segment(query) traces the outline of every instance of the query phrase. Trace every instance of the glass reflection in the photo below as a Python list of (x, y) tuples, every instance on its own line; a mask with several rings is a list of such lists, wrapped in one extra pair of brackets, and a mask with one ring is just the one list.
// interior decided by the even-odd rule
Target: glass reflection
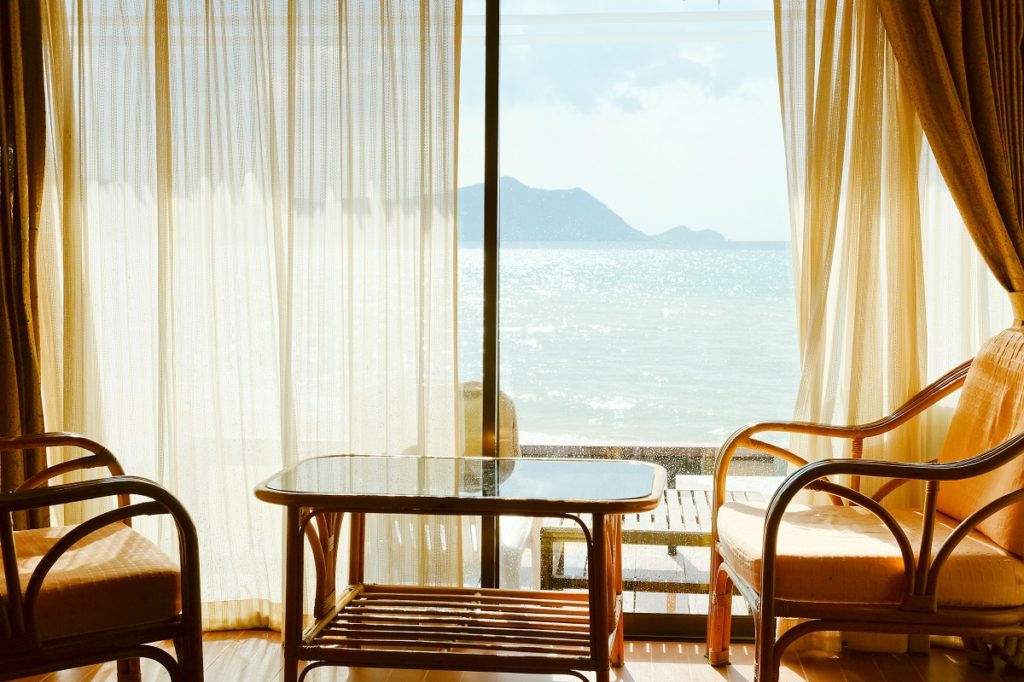
[(357, 495), (456, 497), (500, 497), (508, 499), (595, 500), (621, 500), (645, 497), (651, 493), (655, 472), (653, 465), (630, 461), (584, 459), (576, 460), (550, 459), (435, 458), (425, 457), (338, 455), (304, 460), (267, 481), (267, 488), (284, 492), (346, 496)]

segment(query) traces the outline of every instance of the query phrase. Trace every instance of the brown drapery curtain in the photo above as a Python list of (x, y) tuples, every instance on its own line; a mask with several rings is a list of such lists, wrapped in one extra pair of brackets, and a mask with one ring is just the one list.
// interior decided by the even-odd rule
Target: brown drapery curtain
[(976, 244), (999, 282), (1009, 291), (1017, 324), (1024, 324), (1024, 3), (1017, 0), (879, 0), (884, 25), (905, 82), (944, 177)]
[[(36, 244), (45, 155), (45, 103), (43, 85), (40, 15), (38, 0), (5, 0), (0, 6), (0, 152), (3, 211), (0, 241), (0, 292), (3, 308), (0, 318), (0, 436), (44, 431), (40, 384), (36, 276)], [(9, 490), (46, 465), (43, 451), (22, 453), (8, 452), (0, 455), (0, 490)], [(34, 510), (31, 515), (15, 517), (17, 527), (41, 526), (47, 523), (47, 510)]]

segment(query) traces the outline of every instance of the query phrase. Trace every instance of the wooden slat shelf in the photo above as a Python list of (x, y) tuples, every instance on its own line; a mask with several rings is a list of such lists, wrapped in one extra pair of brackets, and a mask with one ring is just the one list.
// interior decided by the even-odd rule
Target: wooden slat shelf
[(420, 658), (437, 666), (439, 652), (444, 654), (445, 667), (456, 669), (490, 669), (481, 657), (515, 656), (521, 662), (527, 659), (538, 672), (592, 667), (587, 594), (512, 593), (502, 590), (451, 588), (418, 588), (366, 585), (353, 586), (355, 596), (342, 601), (338, 613), (304, 637), (303, 648), (315, 648), (317, 660), (358, 665), (362, 659), (386, 653), (388, 660), (401, 667), (414, 666)]

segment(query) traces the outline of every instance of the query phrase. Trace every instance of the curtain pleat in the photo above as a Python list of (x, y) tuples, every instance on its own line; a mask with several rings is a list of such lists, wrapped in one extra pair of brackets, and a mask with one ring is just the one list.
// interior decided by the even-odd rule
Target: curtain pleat
[(971, 234), (994, 275), (1010, 294), (1017, 324), (1024, 324), (1024, 5), (1018, 0), (939, 2), (932, 0), (880, 0), (881, 13), (903, 77), (941, 171)]
[[(43, 86), (40, 13), (37, 3), (11, 0), (0, 5), (0, 153), (3, 205), (0, 241), (0, 294), (4, 303), (0, 321), (0, 433), (7, 435), (42, 432), (44, 428), (40, 376), (36, 251), (45, 154), (45, 102)], [(0, 454), (0, 490), (9, 491), (46, 465), (45, 453), (41, 451)], [(48, 523), (47, 509), (15, 513), (15, 527), (39, 527)]]
[[(205, 623), (208, 628), (275, 626), (280, 622), (281, 510), (256, 501), (251, 491), (260, 480), (302, 457), (334, 453), (454, 455), (458, 453), (455, 261), (457, 0), (222, 0), (111, 0), (72, 4), (45, 2), (53, 173), (48, 180), (43, 239), (45, 345), (55, 356), (43, 366), (55, 423), (84, 431), (112, 447), (130, 472), (155, 478), (179, 496), (198, 524), (201, 547)], [(368, 527), (368, 579), (389, 582), (461, 582), (461, 525), (453, 521), (382, 517)], [(170, 546), (171, 528), (140, 528)]]

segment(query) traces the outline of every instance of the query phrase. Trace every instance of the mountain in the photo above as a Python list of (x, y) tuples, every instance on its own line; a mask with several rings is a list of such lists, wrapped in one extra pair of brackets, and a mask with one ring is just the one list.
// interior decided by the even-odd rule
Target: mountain
[[(615, 243), (630, 247), (695, 249), (778, 248), (786, 242), (733, 242), (712, 229), (695, 230), (681, 225), (654, 236), (636, 230), (606, 205), (583, 189), (547, 190), (530, 187), (512, 177), (501, 177), (499, 181), (501, 221), (501, 240), (511, 242), (594, 242)], [(483, 184), (458, 188), (460, 242), (464, 244), (480, 244), (483, 240)]]
[[(501, 177), (499, 183), (502, 239), (512, 241), (569, 241), (650, 243), (653, 238), (629, 226), (622, 218), (593, 196), (579, 188), (563, 190), (546, 190), (529, 187), (511, 177)], [(467, 243), (482, 243), (483, 184), (461, 187), (458, 194), (460, 231), (460, 241)]]
[(693, 230), (685, 226), (679, 225), (653, 237), (660, 246), (709, 249), (720, 248), (727, 248), (729, 244), (728, 240), (721, 234), (713, 230), (708, 229), (698, 230)]

